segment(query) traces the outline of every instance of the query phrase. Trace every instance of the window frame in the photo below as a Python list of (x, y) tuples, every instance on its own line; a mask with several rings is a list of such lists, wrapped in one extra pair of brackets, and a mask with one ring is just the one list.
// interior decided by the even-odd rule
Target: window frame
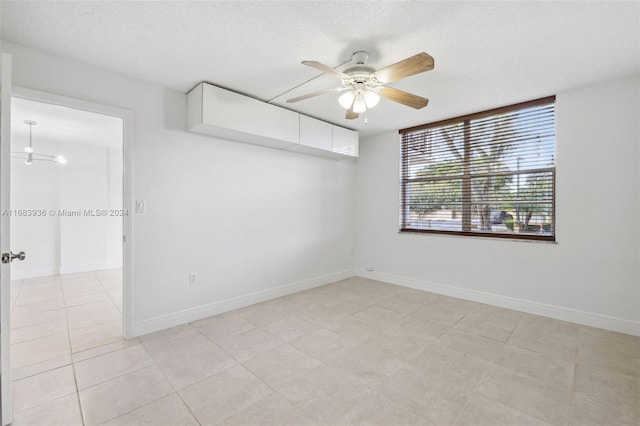
[[(400, 190), (399, 233), (409, 233), (432, 234), (518, 240), (556, 242), (556, 164), (550, 167), (531, 169), (507, 173), (512, 176), (534, 172), (551, 172), (551, 203), (552, 235), (540, 235), (529, 233), (507, 233), (483, 231), (428, 229), (407, 228), (407, 184), (416, 180), (414, 179), (404, 179), (405, 173), (408, 167), (410, 156), (404, 146), (403, 135), (408, 133), (455, 124), (463, 124), (464, 144), (463, 175), (455, 177), (445, 177), (441, 179), (459, 179), (462, 183), (462, 229), (471, 229), (472, 207), (471, 179), (483, 175), (470, 173), (470, 146), (472, 142), (469, 123), (473, 120), (548, 104), (555, 104), (556, 95), (542, 98), (465, 115), (399, 130), (400, 142)], [(554, 131), (554, 152), (557, 148), (557, 132)], [(554, 129), (556, 125), (555, 108), (554, 110)], [(504, 172), (493, 172), (497, 175), (504, 174)]]

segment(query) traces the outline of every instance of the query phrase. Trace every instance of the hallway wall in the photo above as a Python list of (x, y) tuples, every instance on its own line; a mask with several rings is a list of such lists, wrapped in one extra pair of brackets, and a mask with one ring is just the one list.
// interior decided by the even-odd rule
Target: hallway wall
[[(122, 189), (114, 181), (121, 181), (122, 171), (121, 160), (123, 151), (107, 147), (61, 142), (40, 147), (43, 152), (59, 152), (67, 158), (68, 163), (63, 165), (50, 162), (36, 162), (29, 166), (21, 159), (12, 159), (11, 205), (13, 210), (28, 210), (47, 211), (45, 216), (14, 216), (11, 221), (12, 247), (13, 252), (24, 251), (28, 254), (25, 261), (12, 263), (12, 279), (19, 279), (57, 274), (63, 274), (122, 267), (122, 247), (113, 240), (120, 240), (122, 233), (122, 219), (85, 215), (85, 210), (110, 209), (122, 208)], [(14, 138), (12, 151), (21, 151), (24, 143)]]

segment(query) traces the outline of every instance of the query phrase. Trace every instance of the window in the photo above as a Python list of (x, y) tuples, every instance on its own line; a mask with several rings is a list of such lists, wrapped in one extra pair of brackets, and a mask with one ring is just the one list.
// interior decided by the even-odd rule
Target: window
[(418, 232), (555, 241), (555, 96), (438, 122), (408, 129), (401, 130), (400, 227), (401, 232)]

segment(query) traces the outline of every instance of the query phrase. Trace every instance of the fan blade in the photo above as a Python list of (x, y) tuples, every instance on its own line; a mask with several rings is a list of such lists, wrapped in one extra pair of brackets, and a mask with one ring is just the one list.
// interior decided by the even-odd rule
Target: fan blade
[(343, 87), (344, 88), (338, 88), (326, 89), (310, 93), (297, 97), (289, 99), (285, 102), (289, 103), (293, 103), (313, 97), (331, 93), (339, 92), (347, 89)]
[(428, 104), (428, 99), (406, 92), (396, 89), (388, 87), (383, 87), (379, 89), (378, 94), (388, 99), (416, 109), (420, 109), (424, 107)]
[(420, 53), (382, 69), (373, 74), (380, 83), (384, 84), (427, 71), (434, 69), (434, 60), (431, 56), (424, 52)]
[(309, 66), (325, 73), (341, 79), (347, 79), (351, 78), (347, 75), (328, 66), (316, 61), (302, 61), (302, 64)]
[(353, 109), (353, 107), (352, 107), (346, 111), (345, 118), (351, 120), (351, 119), (355, 119), (359, 117), (359, 114), (354, 112)]

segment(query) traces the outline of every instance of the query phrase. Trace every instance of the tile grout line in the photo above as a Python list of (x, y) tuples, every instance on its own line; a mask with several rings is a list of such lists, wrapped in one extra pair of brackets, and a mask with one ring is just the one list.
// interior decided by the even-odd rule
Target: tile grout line
[[(254, 373), (251, 369), (244, 365), (244, 362), (240, 363), (239, 361), (239, 365), (256, 379), (267, 387), (272, 390), (273, 393), (281, 396), (277, 390), (273, 388), (270, 384), (267, 383)], [(271, 396), (271, 394), (254, 402), (243, 409), (245, 410), (258, 403), (261, 402)], [(237, 412), (232, 414), (220, 422), (221, 423), (240, 413), (241, 412)], [(251, 357), (250, 359), (245, 361), (246, 362), (251, 361)], [(278, 347), (271, 349), (274, 350), (278, 348)], [(271, 352), (267, 351), (266, 353)]]
[(464, 405), (463, 406), (457, 414), (452, 423), (450, 424), (453, 426), (455, 426), (458, 420), (466, 408), (469, 404), (473, 395), (474, 390), (475, 392), (475, 387), (474, 389), (467, 398)]
[[(123, 313), (121, 309), (111, 295), (106, 289), (104, 283), (100, 278), (96, 271), (92, 271), (100, 285), (114, 305), (121, 315), (123, 315)], [(121, 290), (120, 292), (122, 297), (123, 295), (123, 291)], [(123, 302), (123, 301), (124, 300), (120, 301)]]
[[(68, 316), (66, 306), (66, 298), (65, 301), (65, 317), (67, 324), (67, 330), (69, 345), (69, 353), (71, 364), (72, 369), (74, 377), (74, 383), (76, 390), (76, 394), (78, 406), (82, 423), (84, 425), (86, 424), (82, 407), (82, 404), (80, 396), (80, 392), (77, 381), (76, 367), (73, 358), (73, 349), (71, 339), (71, 335), (69, 327)], [(64, 288), (63, 291), (63, 299), (64, 297)]]
[[(518, 327), (520, 325), (524, 318), (524, 315), (520, 315), (520, 316), (514, 327), (512, 329), (509, 335), (505, 341), (505, 344), (507, 344), (511, 338), (513, 334)], [(518, 345), (513, 345), (516, 346)]]
[[(487, 399), (488, 399), (499, 405), (506, 407), (511, 410), (515, 411), (528, 417), (531, 417), (545, 423), (549, 423), (547, 421), (539, 417), (532, 414), (527, 413), (517, 408), (495, 399), (481, 394), (477, 395)], [(476, 395), (478, 388), (486, 376), (488, 371), (485, 369), (480, 380), (478, 380), (465, 404), (465, 408), (473, 396)], [(492, 365), (502, 369), (502, 367), (491, 362)], [(456, 418), (456, 422), (461, 412), (462, 409)], [(451, 425), (455, 426), (455, 422)], [(517, 370), (515, 373), (517, 374)]]
[[(108, 382), (122, 377), (128, 374), (133, 373), (152, 366), (152, 364), (148, 364), (150, 365), (145, 365), (126, 372), (124, 373), (113, 376), (108, 379), (102, 381), (91, 385), (84, 388), (82, 390), (78, 389), (78, 392), (82, 391), (86, 391), (90, 389)], [(75, 364), (79, 364), (84, 362), (98, 357), (94, 357), (83, 360), (76, 363), (74, 361), (74, 370), (75, 368)], [(119, 350), (125, 350), (134, 347), (135, 345), (120, 349)], [(98, 356), (101, 356), (110, 354), (117, 351), (110, 352)], [(152, 363), (153, 361), (152, 357), (151, 359)]]
[(574, 371), (571, 391), (571, 395), (569, 407), (568, 417), (567, 421), (570, 422), (572, 417), (573, 417), (573, 412), (575, 399), (576, 389), (577, 370), (578, 366), (576, 358), (576, 362), (574, 365)]
[[(173, 391), (169, 393), (126, 412), (120, 414), (110, 419), (105, 420), (102, 424), (110, 422), (135, 411), (150, 405), (173, 394), (177, 395), (191, 413), (190, 409), (179, 394), (176, 388), (166, 376), (162, 370), (140, 342), (139, 344), (142, 349), (149, 357), (151, 361), (151, 364), (125, 373), (121, 375), (114, 377), (86, 388), (85, 390), (124, 376), (126, 375), (152, 366), (156, 368), (164, 378)], [(191, 414), (200, 426), (200, 423), (192, 412)], [(130, 347), (136, 346), (134, 344)]]
[[(58, 396), (52, 399), (45, 401), (39, 403), (31, 406), (26, 407), (20, 410), (14, 411), (14, 414), (22, 413), (23, 412), (40, 407), (42, 406), (69, 396), (72, 395), (78, 395), (77, 386), (75, 382), (75, 371), (74, 374), (74, 383), (77, 391), (67, 394)], [(25, 377), (11, 382), (12, 384), (35, 376), (39, 374), (43, 374), (62, 369), (66, 367), (72, 367), (73, 372), (73, 368), (71, 364), (66, 364), (68, 365), (59, 366), (37, 374), (30, 376)]]
[[(19, 297), (22, 290), (22, 285), (23, 287), (24, 280), (19, 280), (20, 284), (19, 284), (15, 299), (13, 301), (10, 308), (10, 315), (12, 314), (15, 308)], [(10, 293), (11, 293), (11, 288), (12, 288), (10, 284)], [(10, 298), (11, 298), (11, 294), (10, 294)]]
[[(244, 364), (256, 357), (264, 354), (256, 355), (244, 361), (237, 360), (233, 355), (229, 353), (214, 340), (200, 331), (197, 327), (190, 326), (194, 329), (218, 348), (227, 356), (237, 364), (228, 367), (209, 376), (207, 376), (185, 387), (191, 387), (203, 382), (220, 373), (234, 367), (240, 366), (247, 371), (259, 381), (272, 390), (276, 394), (288, 401), (294, 406), (298, 408), (296, 405), (270, 385), (259, 377), (249, 368)], [(266, 353), (273, 351), (283, 346), (289, 344), (278, 337), (273, 335), (258, 325), (255, 324), (246, 319), (242, 318), (245, 322), (246, 321), (254, 327), (246, 331), (257, 329), (261, 330), (275, 338), (281, 341), (282, 344), (269, 350)], [(199, 424), (201, 424), (189, 406), (180, 394), (179, 390), (175, 390), (176, 395), (177, 394)], [(239, 332), (224, 337), (224, 338), (236, 336), (244, 332)], [(268, 397), (266, 397), (251, 404), (250, 406), (262, 401)], [(234, 416), (239, 413), (235, 413), (223, 420), (226, 420)], [(313, 371), (320, 366), (320, 365), (312, 369)], [(322, 361), (318, 360), (322, 364)]]
[[(23, 305), (17, 305), (18, 300), (23, 291), (24, 287), (24, 280), (20, 280), (21, 282), (19, 290), (15, 300), (11, 308), (11, 315), (16, 308), (20, 309), (22, 308), (26, 308), (47, 302), (40, 302), (30, 303)], [(61, 309), (59, 306), (54, 308), (47, 309), (40, 312), (46, 312), (54, 310)], [(47, 286), (43, 288), (33, 289), (31, 290), (36, 290), (49, 289)], [(62, 285), (60, 282), (60, 291), (62, 291)]]
[[(64, 368), (70, 366), (72, 370), (74, 378), (75, 393), (77, 400), (81, 418), (83, 425), (85, 424), (84, 415), (80, 398), (80, 392), (78, 387), (75, 363), (73, 359), (73, 346), (71, 341), (71, 337), (67, 307), (65, 290), (61, 279), (59, 285), (63, 300), (63, 307), (51, 309), (43, 312), (47, 312), (57, 310), (64, 310), (66, 330), (59, 333), (39, 337), (25, 341), (27, 342), (60, 334), (61, 336), (66, 331), (69, 348), (69, 353), (65, 356), (69, 356), (69, 363), (42, 371), (23, 377), (15, 381), (17, 381), (25, 379), (49, 372)], [(34, 408), (71, 395), (70, 393), (41, 403), (29, 408)], [(46, 322), (35, 324), (24, 327), (36, 326), (39, 325), (46, 324)], [(43, 364), (54, 359), (53, 359), (42, 361)], [(41, 363), (35, 363), (25, 367), (36, 365)], [(20, 288), (22, 288), (22, 283)]]
[[(214, 341), (202, 333), (194, 327), (191, 327), (213, 344), (219, 349), (228, 357), (236, 363), (235, 366), (241, 365), (243, 364), (228, 353)], [(185, 388), (175, 389), (174, 385), (168, 379), (158, 364), (161, 363), (154, 359), (150, 356), (154, 364), (160, 371), (167, 380), (174, 390), (178, 395), (180, 390)], [(230, 366), (209, 376), (207, 376), (192, 383), (184, 387), (189, 387), (195, 385), (204, 381), (221, 372), (233, 367), (234, 366)], [(172, 360), (184, 355), (176, 355), (166, 359), (160, 362)], [(192, 350), (196, 351), (204, 347), (204, 345), (196, 347)], [(144, 347), (143, 344), (144, 342), (139, 343)]]
[(74, 373), (74, 378), (76, 389), (76, 395), (78, 407), (81, 419), (83, 425), (87, 425), (86, 424), (84, 416), (84, 412), (82, 408), (82, 404), (80, 396), (80, 391), (78, 390), (77, 379), (75, 370), (75, 366), (76, 365), (72, 364), (72, 368)]
[[(28, 339), (20, 341), (12, 342), (11, 341), (11, 345), (15, 345), (34, 341), (43, 338), (51, 337), (56, 335), (65, 333), (65, 331), (58, 331), (53, 333), (40, 336), (32, 337)], [(11, 330), (11, 333), (15, 332), (15, 331), (24, 329), (30, 327), (34, 327), (43, 326), (48, 324), (47, 322), (43, 322), (43, 323), (36, 324), (28, 326), (16, 328)], [(68, 323), (67, 326), (67, 330), (66, 330), (68, 333)], [(66, 325), (66, 320), (64, 320), (64, 321)], [(61, 322), (62, 324), (62, 321), (58, 321)]]

